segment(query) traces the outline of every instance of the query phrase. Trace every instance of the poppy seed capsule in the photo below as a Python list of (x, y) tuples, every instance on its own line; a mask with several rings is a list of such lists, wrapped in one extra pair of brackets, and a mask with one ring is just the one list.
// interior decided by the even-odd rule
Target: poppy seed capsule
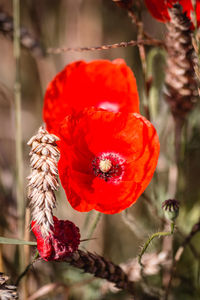
[(112, 167), (112, 161), (111, 163), (110, 159), (102, 159), (101, 161), (100, 159), (99, 165), (99, 169), (104, 173), (108, 172)]
[(173, 221), (178, 217), (179, 213), (179, 202), (177, 200), (173, 199), (167, 199), (169, 200), (165, 200), (162, 204), (162, 208), (164, 211), (165, 217), (171, 221)]

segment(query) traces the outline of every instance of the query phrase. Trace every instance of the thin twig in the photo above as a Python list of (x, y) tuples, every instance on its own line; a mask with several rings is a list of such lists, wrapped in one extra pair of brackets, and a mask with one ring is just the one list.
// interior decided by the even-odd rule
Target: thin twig
[[(138, 30), (141, 25), (141, 21), (140, 21), (135, 13), (135, 9), (134, 11), (131, 1), (127, 3), (120, 0), (113, 0), (114, 3), (118, 6), (124, 9), (128, 12), (128, 15), (132, 21), (132, 23), (134, 23), (138, 28)], [(144, 31), (144, 28), (142, 28), (142, 36), (143, 36), (148, 39), (150, 40), (153, 39), (149, 34)]]
[(66, 47), (52, 48), (48, 48), (47, 50), (47, 54), (60, 54), (66, 52), (72, 51), (79, 52), (88, 51), (107, 50), (111, 49), (120, 48), (131, 46), (147, 45), (158, 46), (164, 46), (164, 45), (163, 41), (154, 39), (148, 40), (150, 39), (145, 39), (147, 40), (142, 40), (136, 41), (132, 40), (127, 42), (123, 42), (112, 44), (98, 46), (90, 47), (82, 47), (74, 48)]
[(85, 217), (83, 227), (83, 231), (86, 231), (88, 227), (90, 220), (91, 219), (94, 212), (93, 210), (92, 210), (88, 212)]
[(40, 259), (39, 255), (38, 251), (37, 251), (34, 257), (32, 262), (26, 266), (26, 268), (24, 270), (19, 276), (16, 281), (15, 285), (18, 286), (23, 277), (27, 274), (29, 270), (36, 261), (41, 260), (41, 257)]
[(194, 224), (190, 232), (186, 238), (184, 240), (179, 248), (178, 248), (174, 257), (173, 265), (171, 270), (171, 274), (168, 286), (166, 290), (165, 300), (167, 300), (169, 295), (169, 293), (171, 286), (172, 282), (176, 269), (177, 264), (181, 257), (187, 245), (189, 245), (192, 238), (199, 232), (200, 232), (200, 221), (199, 221), (195, 224)]
[(85, 246), (86, 244), (90, 239), (91, 241), (92, 234), (93, 236), (94, 230), (95, 230), (97, 225), (99, 222), (102, 215), (100, 212), (97, 212), (95, 218), (94, 216), (94, 220), (89, 230), (89, 235), (88, 233), (87, 240), (85, 242)]

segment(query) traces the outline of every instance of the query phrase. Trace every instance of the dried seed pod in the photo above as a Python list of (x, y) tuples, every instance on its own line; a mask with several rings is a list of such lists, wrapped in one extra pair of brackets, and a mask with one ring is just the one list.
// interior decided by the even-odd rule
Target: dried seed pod
[(57, 178), (58, 173), (57, 166), (57, 162), (59, 158), (59, 151), (56, 142), (58, 139), (57, 137), (48, 133), (44, 128), (45, 127), (40, 127), (37, 135), (33, 136), (28, 143), (29, 146), (31, 146), (30, 157), (30, 163), (32, 170), (31, 174), (28, 177), (28, 186), (29, 190), (28, 193), (28, 197), (30, 201), (29, 205), (31, 209), (32, 218), (37, 224), (41, 226), (41, 231), (43, 236), (47, 236), (51, 230), (51, 225), (53, 225), (53, 209), (56, 203), (56, 198), (54, 192), (59, 186)]

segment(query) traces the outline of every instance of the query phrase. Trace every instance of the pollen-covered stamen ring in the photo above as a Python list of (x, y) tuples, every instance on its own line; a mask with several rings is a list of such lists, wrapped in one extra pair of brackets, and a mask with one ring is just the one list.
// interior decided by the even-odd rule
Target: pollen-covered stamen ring
[(101, 159), (99, 163), (99, 168), (103, 173), (107, 173), (112, 167), (112, 163), (110, 159)]
[(99, 177), (107, 182), (108, 182), (112, 181), (113, 183), (117, 183), (122, 179), (124, 172), (125, 159), (119, 154), (118, 153), (110, 152), (105, 152), (95, 157), (92, 162), (92, 168), (95, 176)]

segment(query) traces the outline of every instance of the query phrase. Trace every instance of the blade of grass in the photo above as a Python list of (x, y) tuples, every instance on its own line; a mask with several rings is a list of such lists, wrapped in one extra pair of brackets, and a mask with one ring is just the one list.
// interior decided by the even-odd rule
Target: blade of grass
[(29, 245), (36, 246), (37, 244), (36, 242), (28, 241), (21, 240), (17, 239), (10, 238), (0, 237), (0, 244), (10, 244), (15, 245), (13, 244), (18, 245)]

